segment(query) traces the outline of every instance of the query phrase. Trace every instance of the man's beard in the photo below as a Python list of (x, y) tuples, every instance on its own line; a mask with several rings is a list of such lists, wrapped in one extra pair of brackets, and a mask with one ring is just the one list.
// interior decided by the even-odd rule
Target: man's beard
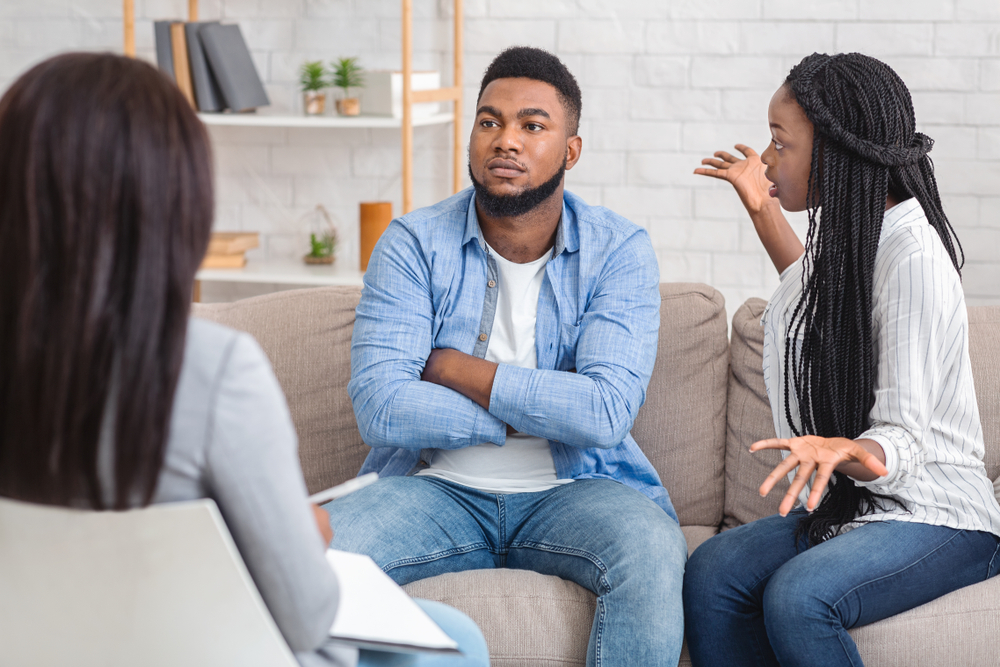
[(534, 188), (527, 188), (515, 194), (501, 195), (492, 194), (485, 185), (476, 179), (469, 163), (469, 174), (475, 189), (476, 201), (487, 214), (496, 217), (518, 217), (530, 212), (551, 196), (558, 188), (562, 182), (566, 168), (565, 158), (556, 173), (544, 183)]

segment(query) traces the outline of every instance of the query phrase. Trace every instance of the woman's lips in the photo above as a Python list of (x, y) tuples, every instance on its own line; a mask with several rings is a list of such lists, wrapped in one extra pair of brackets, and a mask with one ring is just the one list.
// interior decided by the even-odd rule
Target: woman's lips
[(773, 198), (777, 197), (778, 195), (778, 189), (777, 185), (771, 185), (768, 191), (769, 196)]

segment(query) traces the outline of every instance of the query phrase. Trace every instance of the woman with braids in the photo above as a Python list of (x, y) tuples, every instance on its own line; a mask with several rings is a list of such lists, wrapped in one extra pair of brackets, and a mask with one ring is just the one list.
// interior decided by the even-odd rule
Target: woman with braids
[(347, 667), (381, 665), (487, 665), (488, 656), (482, 636), (470, 618), (434, 602), (425, 608), (469, 653), (463, 657), (401, 657), (358, 650), (332, 644), (328, 633), (338, 609), (338, 581), (323, 554), (332, 537), (326, 512), (309, 504), (298, 459), (296, 434), (281, 389), (262, 350), (250, 336), (189, 316), (193, 279), (208, 245), (213, 213), (211, 159), (207, 132), (177, 87), (148, 63), (115, 55), (78, 53), (56, 56), (27, 71), (0, 99), (0, 377), (0, 496), (37, 504), (113, 510), (208, 497), (214, 499), (277, 626), (302, 665)]
[[(766, 495), (783, 476), (795, 474), (777, 514), (725, 532), (704, 543), (689, 560), (684, 585), (687, 636), (694, 665), (859, 666), (863, 662), (847, 630), (894, 615), (996, 574), (1000, 566), (1000, 511), (982, 461), (984, 446), (968, 354), (967, 317), (960, 279), (960, 246), (941, 204), (928, 153), (933, 141), (916, 130), (909, 90), (888, 65), (861, 54), (813, 54), (794, 67), (768, 105), (772, 142), (761, 156), (739, 144), (744, 160), (719, 151), (694, 173), (730, 181), (738, 193), (781, 280), (764, 313), (764, 374), (778, 438), (753, 443), (750, 450), (780, 449), (785, 457), (759, 488)], [(779, 209), (809, 212), (808, 234), (804, 248)]]

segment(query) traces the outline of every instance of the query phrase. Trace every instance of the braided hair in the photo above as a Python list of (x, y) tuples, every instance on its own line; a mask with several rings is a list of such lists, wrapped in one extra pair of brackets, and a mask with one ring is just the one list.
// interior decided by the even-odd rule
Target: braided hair
[[(929, 151), (934, 141), (915, 130), (915, 117), (908, 88), (888, 65), (860, 53), (829, 55), (816, 53), (803, 59), (789, 74), (784, 85), (815, 127), (807, 197), (809, 226), (805, 248), (802, 297), (793, 310), (785, 350), (785, 415), (794, 433), (855, 439), (869, 428), (877, 370), (872, 320), (874, 267), (888, 194), (900, 202), (915, 196), (959, 272), (964, 260), (958, 239), (942, 208)], [(858, 486), (846, 475), (836, 472), (826, 495), (816, 510), (800, 521), (796, 536), (812, 546), (836, 535), (844, 525), (899, 501)], [(794, 424), (789, 404), (790, 384), (797, 397), (801, 424)], [(800, 351), (790, 343), (800, 338)]]

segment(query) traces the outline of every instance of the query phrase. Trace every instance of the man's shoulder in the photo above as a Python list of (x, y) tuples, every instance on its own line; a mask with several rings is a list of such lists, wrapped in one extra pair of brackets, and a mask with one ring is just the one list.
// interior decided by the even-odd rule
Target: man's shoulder
[(472, 196), (471, 187), (457, 193), (433, 205), (417, 209), (397, 218), (394, 220), (419, 239), (440, 234), (464, 236), (466, 219)]

